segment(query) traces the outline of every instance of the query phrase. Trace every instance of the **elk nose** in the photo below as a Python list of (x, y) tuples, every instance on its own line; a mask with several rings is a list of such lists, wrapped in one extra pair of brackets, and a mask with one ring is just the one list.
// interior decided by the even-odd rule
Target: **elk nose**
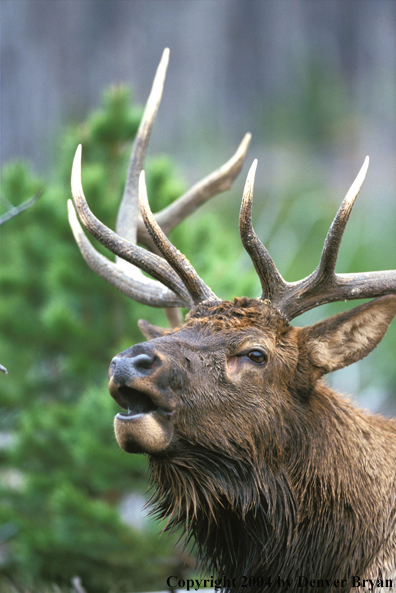
[(145, 354), (147, 353), (142, 353), (133, 357), (127, 358), (114, 357), (110, 365), (110, 369), (113, 381), (118, 386), (127, 386), (133, 378), (140, 377), (146, 377), (159, 365), (160, 359), (155, 353)]

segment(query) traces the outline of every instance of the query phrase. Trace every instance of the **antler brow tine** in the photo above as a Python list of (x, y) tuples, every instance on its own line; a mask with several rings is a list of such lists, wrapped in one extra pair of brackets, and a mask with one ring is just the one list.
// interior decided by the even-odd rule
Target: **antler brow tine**
[(256, 235), (253, 228), (251, 218), (254, 180), (257, 164), (255, 160), (249, 171), (245, 185), (241, 206), (239, 227), (243, 245), (251, 258), (260, 280), (263, 292), (261, 298), (267, 299), (290, 320), (313, 308), (326, 303), (347, 300), (376, 297), (396, 292), (396, 270), (365, 273), (335, 274), (335, 267), (344, 231), (353, 207), (366, 175), (370, 159), (366, 156), (364, 163), (346, 195), (331, 225), (326, 237), (319, 264), (314, 272), (304, 279), (290, 283), (282, 278), (268, 252)]

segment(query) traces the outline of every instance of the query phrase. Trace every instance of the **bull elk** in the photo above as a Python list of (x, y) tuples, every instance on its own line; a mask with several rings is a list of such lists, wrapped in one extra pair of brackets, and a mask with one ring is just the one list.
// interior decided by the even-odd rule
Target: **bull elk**
[[(396, 590), (396, 422), (381, 416), (363, 413), (322, 382), (322, 376), (364, 358), (379, 344), (396, 312), (396, 270), (336, 275), (335, 266), (343, 233), (369, 164), (367, 159), (341, 205), (328, 232), (317, 269), (304, 280), (286, 283), (252, 227), (251, 214), (256, 161), (251, 166), (244, 189), (239, 224), (241, 240), (253, 263), (263, 288), (261, 297), (221, 301), (198, 275), (190, 263), (167, 239), (168, 232), (202, 202), (230, 185), (243, 164), (250, 136), (246, 136), (232, 159), (155, 217), (148, 206), (143, 168), (145, 152), (162, 91), (169, 54), (165, 49), (134, 145), (126, 187), (118, 217), (117, 234), (101, 223), (88, 208), (81, 185), (81, 148), (77, 150), (72, 173), (72, 191), (75, 208), (85, 229), (117, 256), (115, 264), (96, 252), (84, 234), (71, 203), (70, 220), (78, 245), (91, 268), (136, 301), (157, 307), (190, 309), (184, 323), (164, 330), (141, 320), (139, 325), (148, 342), (137, 344), (114, 357), (109, 368), (110, 394), (124, 410), (114, 417), (117, 443), (128, 453), (148, 453), (154, 490), (150, 501), (157, 516), (167, 519), (167, 530), (182, 526), (188, 540), (194, 540), (201, 562), (227, 591), (241, 592), (247, 589), (278, 591), (282, 585), (290, 590), (349, 591), (353, 589)], [(325, 303), (371, 297), (375, 299), (307, 327), (293, 327), (289, 322), (304, 312)], [(146, 271), (154, 280), (140, 274)]]

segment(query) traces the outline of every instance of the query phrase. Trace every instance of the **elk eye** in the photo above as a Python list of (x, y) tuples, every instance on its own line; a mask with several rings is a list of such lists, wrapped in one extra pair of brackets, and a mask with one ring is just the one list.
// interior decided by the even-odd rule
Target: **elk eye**
[(247, 353), (248, 358), (253, 362), (256, 364), (263, 364), (267, 361), (267, 357), (266, 353), (259, 350), (252, 350)]

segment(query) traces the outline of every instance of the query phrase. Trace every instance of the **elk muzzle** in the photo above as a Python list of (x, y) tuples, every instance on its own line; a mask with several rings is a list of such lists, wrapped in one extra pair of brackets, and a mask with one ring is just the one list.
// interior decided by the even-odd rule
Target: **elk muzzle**
[(110, 393), (115, 400), (125, 411), (117, 414), (114, 421), (115, 432), (118, 443), (123, 450), (132, 453), (146, 453), (153, 454), (163, 451), (171, 441), (173, 434), (173, 417), (175, 410), (175, 406), (166, 387), (166, 362), (149, 344), (138, 344), (113, 358), (109, 370), (109, 387)]

